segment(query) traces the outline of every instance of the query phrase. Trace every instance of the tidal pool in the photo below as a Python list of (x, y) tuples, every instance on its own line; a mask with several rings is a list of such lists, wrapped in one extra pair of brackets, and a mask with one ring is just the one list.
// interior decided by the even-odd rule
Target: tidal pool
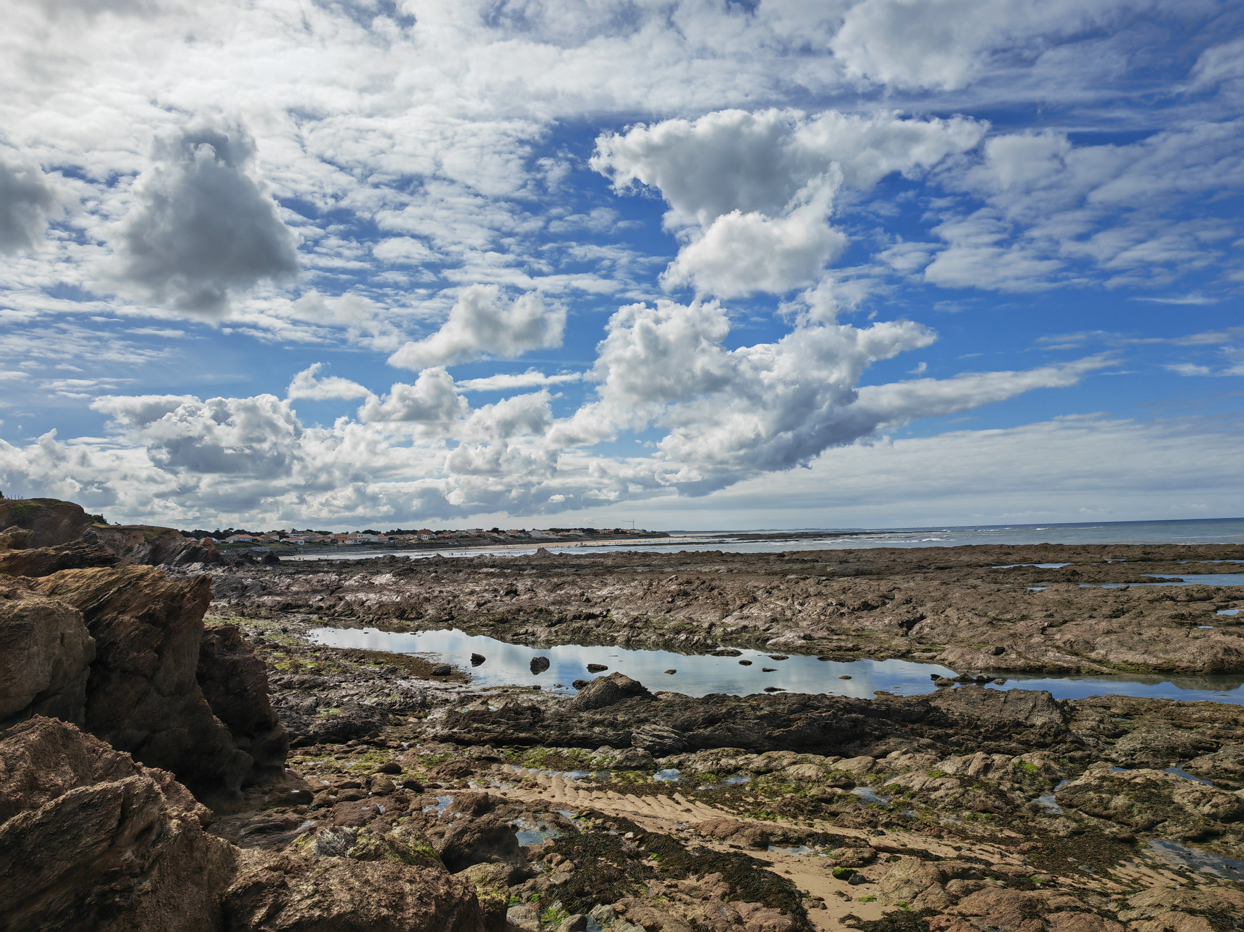
[[(538, 686), (570, 692), (572, 682), (618, 671), (637, 680), (653, 691), (666, 690), (696, 697), (713, 694), (752, 695), (774, 687), (778, 691), (872, 698), (879, 690), (896, 695), (919, 695), (934, 692), (933, 676), (954, 677), (956, 672), (938, 664), (895, 660), (821, 661), (810, 655), (791, 655), (777, 662), (770, 653), (742, 649), (737, 656), (682, 654), (660, 650), (635, 650), (607, 645), (561, 645), (539, 648), (510, 643), (453, 629), (406, 633), (322, 627), (308, 633), (312, 642), (324, 646), (420, 655), (467, 670), (477, 686)], [(985, 688), (1048, 690), (1058, 699), (1072, 699), (1111, 694), (1192, 701), (1205, 700), (1244, 705), (1244, 675), (1183, 677), (1162, 675), (1049, 677), (1001, 674), (1007, 678), (1003, 685), (988, 684)], [(533, 674), (530, 663), (536, 656), (549, 659), (549, 669)], [(602, 664), (609, 669), (594, 675), (586, 670), (587, 663)], [(473, 667), (469, 661), (473, 652), (485, 657), (484, 663)]]

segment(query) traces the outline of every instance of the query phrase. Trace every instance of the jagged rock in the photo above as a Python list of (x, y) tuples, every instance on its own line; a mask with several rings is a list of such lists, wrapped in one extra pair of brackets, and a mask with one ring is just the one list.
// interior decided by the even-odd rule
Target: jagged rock
[(235, 625), (215, 625), (205, 629), (201, 640), (196, 679), (212, 711), (228, 728), (239, 748), (247, 752), (254, 759), (251, 768), (242, 780), (247, 785), (278, 777), (283, 771), (289, 748), (289, 736), (271, 706), (265, 665), (254, 653)]
[(224, 926), (230, 932), (319, 932), (484, 932), (483, 918), (471, 881), (452, 876), (440, 867), (416, 867), (389, 860), (362, 862), (344, 858), (311, 858), (243, 851), (236, 877), (223, 896)]
[(631, 740), (634, 747), (646, 750), (656, 757), (662, 757), (673, 754), (677, 754), (687, 749), (688, 743), (684, 735), (672, 728), (661, 724), (648, 724), (635, 729), (632, 733)]
[(86, 689), (90, 663), (95, 658), (95, 645), (79, 611), (64, 603), (17, 587), (0, 590), (0, 725), (33, 715), (47, 715), (82, 725), (85, 714)]
[(4, 551), (16, 549), (24, 549), (28, 547), (32, 531), (15, 525), (0, 531), (0, 551)]
[[(88, 515), (78, 504), (51, 499), (28, 500), (0, 500), (0, 527), (25, 529), (30, 533), (22, 546), (30, 548), (56, 548), (82, 541), (84, 545), (99, 545), (125, 564), (176, 565), (219, 562), (214, 540), (188, 538), (173, 528), (145, 526), (108, 526), (101, 515)], [(58, 568), (106, 564), (96, 563), (81, 563)], [(71, 553), (60, 559), (70, 559)]]
[(532, 673), (537, 675), (548, 670), (550, 666), (550, 660), (546, 657), (541, 656), (532, 658), (529, 665)]
[(401, 828), (384, 835), (350, 831), (348, 848), (319, 857), (241, 850), (202, 831), (212, 816), (166, 771), (145, 767), (68, 723), (37, 716), (0, 734), (0, 927), (9, 932), (260, 932), (328, 930), (352, 932), (486, 932), (473, 883), (446, 873), (425, 839), (412, 829)]
[(625, 699), (634, 698), (653, 699), (652, 694), (639, 682), (619, 672), (614, 672), (608, 676), (595, 679), (585, 687), (568, 703), (568, 707), (577, 711), (584, 711), (604, 708), (615, 704)]
[(118, 558), (104, 547), (80, 539), (69, 543), (50, 547), (30, 549), (17, 549), (0, 552), (0, 575), (20, 576), (34, 578), (47, 576), (62, 570), (113, 566), (118, 563)]
[(88, 731), (146, 764), (172, 771), (201, 798), (206, 794), (235, 795), (254, 764), (251, 755), (239, 749), (227, 727), (215, 716), (196, 679), (197, 660), (203, 633), (202, 616), (210, 600), (210, 583), (206, 577), (174, 582), (150, 567), (119, 567), (63, 571), (35, 582), (37, 590), (80, 610), (97, 646), (88, 681), (85, 722)]
[(7, 530), (14, 527), (28, 530), (30, 534), (24, 546), (32, 548), (50, 547), (74, 541), (95, 524), (103, 524), (103, 517), (89, 515), (77, 504), (51, 499), (40, 498), (25, 500), (0, 500), (0, 526)]
[(202, 831), (211, 814), (166, 772), (136, 765), (131, 758), (64, 722), (40, 717), (18, 724), (0, 736), (0, 898), (5, 932), (88, 929), (100, 932), (213, 932), (220, 928), (218, 898), (233, 873), (236, 849)]

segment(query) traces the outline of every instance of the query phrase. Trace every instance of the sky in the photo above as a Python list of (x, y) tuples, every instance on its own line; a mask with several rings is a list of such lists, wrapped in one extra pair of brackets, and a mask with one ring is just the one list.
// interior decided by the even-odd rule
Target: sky
[(1200, 0), (0, 0), (0, 488), (5, 495), (62, 497), (116, 520), (190, 527), (313, 528), (629, 525), (659, 529), (890, 527), (1244, 516), (1244, 228), (1244, 5)]

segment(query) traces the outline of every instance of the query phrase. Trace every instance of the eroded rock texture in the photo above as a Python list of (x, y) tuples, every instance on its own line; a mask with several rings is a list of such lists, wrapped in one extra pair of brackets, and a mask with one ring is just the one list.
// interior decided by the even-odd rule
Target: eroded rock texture
[(64, 571), (36, 581), (40, 593), (80, 610), (96, 643), (96, 656), (88, 678), (85, 729), (146, 764), (171, 770), (198, 794), (218, 792), (236, 793), (254, 766), (254, 758), (238, 746), (225, 724), (215, 716), (196, 678), (203, 629), (202, 618), (210, 598), (210, 584), (206, 577), (173, 581), (150, 567), (118, 567)]
[(331, 855), (245, 851), (204, 831), (212, 816), (168, 772), (135, 763), (131, 757), (59, 720), (37, 717), (0, 733), (0, 928), (6, 932), (311, 932), (484, 932), (484, 922), (472, 881), (450, 875), (435, 857), (422, 856), (418, 847), (359, 845), (353, 832), (350, 846)]
[(39, 717), (12, 727), (0, 740), (0, 928), (14, 932), (65, 930), (204, 932), (217, 929), (219, 891), (230, 881), (237, 854), (228, 844), (202, 831), (211, 814), (165, 771), (145, 767), (65, 722)]
[(80, 612), (65, 603), (44, 597), (20, 586), (12, 585), (0, 588), (0, 727), (9, 722), (34, 715), (48, 715), (82, 725), (85, 715), (86, 687), (90, 664), (95, 655), (95, 646)]
[(257, 657), (234, 625), (217, 625), (205, 629), (202, 635), (195, 678), (212, 711), (229, 730), (237, 746), (251, 756), (253, 762), (243, 781), (247, 785), (277, 777), (282, 773), (289, 746), (289, 736), (271, 706), (265, 663)]

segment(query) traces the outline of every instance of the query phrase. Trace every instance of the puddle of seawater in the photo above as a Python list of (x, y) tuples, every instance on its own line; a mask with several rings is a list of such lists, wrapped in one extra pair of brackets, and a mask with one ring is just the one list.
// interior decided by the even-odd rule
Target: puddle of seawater
[(771, 853), (778, 853), (795, 856), (802, 856), (815, 853), (815, 849), (809, 847), (804, 845), (789, 847), (776, 846), (771, 844), (767, 850)]
[(1152, 839), (1147, 842), (1150, 849), (1160, 858), (1179, 867), (1189, 868), (1199, 873), (1207, 873), (1226, 879), (1236, 881), (1244, 881), (1244, 860), (1231, 859), (1203, 852), (1174, 841), (1162, 839)]
[[(923, 695), (937, 691), (931, 676), (954, 677), (956, 672), (940, 665), (897, 660), (820, 661), (809, 655), (791, 655), (772, 673), (761, 673), (758, 665), (739, 667), (738, 658), (680, 654), (657, 650), (633, 650), (612, 646), (561, 645), (543, 648), (512, 644), (484, 636), (471, 636), (457, 629), (402, 633), (375, 630), (326, 628), (311, 630), (309, 639), (325, 646), (422, 655), (469, 670), (475, 686), (542, 685), (551, 689), (554, 683), (593, 678), (585, 669), (588, 663), (609, 661), (610, 671), (621, 671), (654, 691), (664, 689), (691, 696), (756, 694), (773, 685), (789, 692), (871, 698), (882, 688), (894, 695)], [(1004, 685), (989, 683), (985, 688), (1047, 690), (1057, 699), (1076, 699), (1110, 694), (1191, 701), (1202, 700), (1244, 705), (1244, 675), (1194, 676), (1144, 675), (1046, 677), (1008, 673)], [(529, 661), (536, 656), (548, 657), (551, 667), (542, 674), (532, 674)], [(769, 654), (744, 649), (741, 658), (767, 662)], [(471, 653), (484, 654), (486, 661), (474, 669), (468, 664)], [(666, 675), (663, 671), (676, 667), (677, 675)], [(445, 714), (439, 709), (428, 718)]]
[(1035, 798), (1035, 802), (1050, 812), (1057, 814), (1062, 814), (1063, 810), (1056, 801), (1054, 794), (1044, 794)]
[(432, 812), (436, 812), (439, 817), (452, 802), (453, 796), (436, 796), (437, 804), (423, 808), (423, 813)]
[(994, 566), (991, 568), (998, 569), (1003, 569), (1023, 567), (1030, 567), (1046, 569), (1057, 569), (1072, 565), (1069, 563), (1026, 563), (1022, 564), (1017, 564)]
[(1238, 609), (1227, 609), (1219, 610), (1215, 613), (1218, 615), (1227, 616), (1235, 616), (1239, 614), (1241, 610), (1237, 608)]
[[(620, 671), (655, 691), (665, 689), (696, 697), (712, 694), (751, 695), (773, 686), (788, 692), (828, 694), (869, 698), (881, 687), (901, 696), (931, 693), (931, 674), (954, 677), (955, 672), (941, 665), (897, 660), (818, 661), (814, 656), (790, 655), (786, 661), (772, 663), (768, 653), (744, 649), (738, 657), (682, 654), (658, 650), (631, 650), (610, 645), (561, 645), (539, 648), (514, 644), (480, 635), (469, 635), (457, 629), (402, 633), (375, 630), (326, 628), (310, 631), (311, 641), (327, 646), (424, 655), (436, 662), (447, 662), (470, 672), (474, 686), (539, 685), (551, 690), (555, 685)], [(536, 675), (531, 672), (530, 663), (534, 657), (547, 657), (550, 669)], [(602, 663), (610, 668), (599, 675), (586, 672), (587, 663)], [(483, 664), (472, 668), (468, 660), (473, 652), (485, 656)], [(739, 659), (752, 659), (752, 666), (739, 666)], [(676, 675), (665, 674), (667, 669), (677, 669)], [(761, 672), (767, 664), (774, 672)]]
[(1181, 766), (1174, 766), (1166, 768), (1165, 772), (1176, 776), (1208, 786), (1213, 787), (1214, 785), (1210, 780), (1199, 777), (1184, 771)]
[(1115, 588), (1200, 585), (1227, 587), (1244, 586), (1244, 572), (1233, 574), (1141, 574), (1148, 578), (1166, 580), (1162, 582), (1150, 583), (1080, 583), (1081, 588)]
[(658, 770), (654, 775), (654, 781), (661, 782), (678, 782), (681, 778), (680, 770), (674, 768)]
[(862, 786), (858, 786), (849, 791), (853, 794), (861, 798), (867, 804), (873, 804), (883, 806), (889, 806), (889, 798), (880, 796), (870, 787)]

